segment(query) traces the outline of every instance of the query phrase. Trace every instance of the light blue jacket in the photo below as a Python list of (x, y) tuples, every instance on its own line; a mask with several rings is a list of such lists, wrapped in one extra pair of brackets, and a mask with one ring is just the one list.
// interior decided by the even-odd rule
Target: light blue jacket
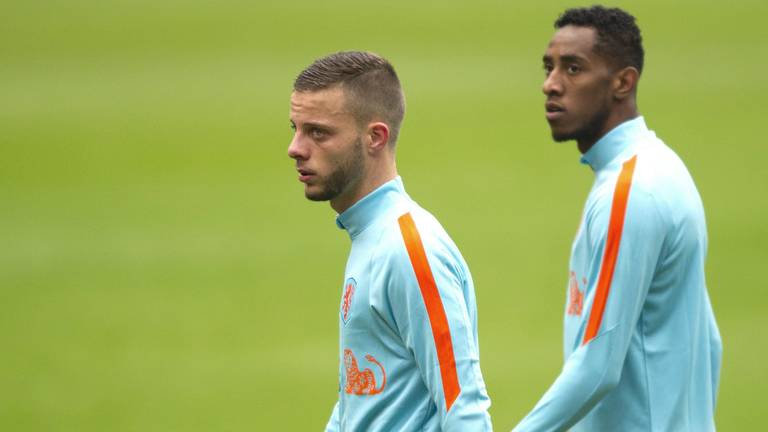
[(339, 398), (325, 431), (489, 431), (491, 426), (488, 410), (490, 402), (480, 370), (475, 296), (473, 282), (467, 265), (453, 242), (436, 219), (409, 198), (399, 176), (368, 195), (337, 217), (337, 224), (349, 233), (352, 243), (342, 287), (339, 311), (339, 348), (340, 378)]
[(581, 159), (595, 171), (596, 178), (585, 205), (581, 224), (572, 247), (564, 322), (564, 345), (565, 363), (560, 375), (534, 408), (514, 430), (518, 432), (539, 431), (641, 431), (702, 432), (715, 430), (714, 416), (721, 362), (721, 340), (706, 288), (704, 271), (707, 248), (707, 237), (703, 205), (693, 181), (680, 158), (648, 129), (642, 116), (620, 125), (601, 138)]

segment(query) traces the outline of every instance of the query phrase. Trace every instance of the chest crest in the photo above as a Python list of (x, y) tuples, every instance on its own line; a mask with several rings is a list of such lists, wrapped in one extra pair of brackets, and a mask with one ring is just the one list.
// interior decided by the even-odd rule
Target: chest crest
[(343, 293), (340, 312), (342, 320), (345, 326), (351, 317), (352, 311), (352, 303), (356, 289), (357, 289), (357, 284), (354, 278), (348, 278), (345, 283), (344, 293)]

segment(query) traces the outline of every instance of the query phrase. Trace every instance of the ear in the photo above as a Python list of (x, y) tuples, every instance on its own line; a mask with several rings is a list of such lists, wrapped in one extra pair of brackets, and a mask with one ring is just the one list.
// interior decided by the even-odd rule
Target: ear
[(390, 128), (386, 123), (380, 122), (373, 122), (368, 125), (367, 131), (367, 135), (370, 141), (369, 148), (372, 151), (380, 151), (385, 148), (386, 148), (389, 142), (390, 134)]
[(634, 67), (628, 66), (615, 73), (613, 81), (614, 98), (618, 100), (623, 100), (630, 96), (634, 95), (640, 75), (638, 70)]

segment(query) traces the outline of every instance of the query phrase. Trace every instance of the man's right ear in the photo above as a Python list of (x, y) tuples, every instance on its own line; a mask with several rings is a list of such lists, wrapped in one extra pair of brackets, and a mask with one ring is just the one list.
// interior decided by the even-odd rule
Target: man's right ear
[(387, 147), (390, 137), (390, 128), (385, 122), (373, 122), (368, 125), (367, 132), (367, 136), (370, 141), (368, 149), (372, 151), (379, 151)]
[(629, 66), (622, 69), (615, 74), (612, 84), (613, 85), (614, 97), (618, 100), (622, 100), (633, 94), (637, 86), (640, 75), (639, 71), (634, 66)]

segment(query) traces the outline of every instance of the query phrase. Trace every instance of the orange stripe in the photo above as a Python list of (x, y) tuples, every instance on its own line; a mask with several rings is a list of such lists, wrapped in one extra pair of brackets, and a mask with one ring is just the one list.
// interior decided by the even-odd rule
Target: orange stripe
[(419, 233), (410, 213), (406, 213), (398, 219), (401, 231), (419, 286), (428, 314), (438, 357), (446, 404), (446, 411), (450, 410), (453, 403), (460, 393), (460, 387), (458, 379), (449, 326), (441, 298), (430, 267), (427, 258)]
[(622, 234), (626, 211), (627, 203), (637, 156), (633, 156), (630, 160), (624, 163), (616, 184), (613, 199), (606, 242), (600, 274), (598, 280), (596, 291), (587, 327), (584, 335), (583, 344), (587, 343), (596, 336), (599, 330), (610, 289), (614, 272)]

